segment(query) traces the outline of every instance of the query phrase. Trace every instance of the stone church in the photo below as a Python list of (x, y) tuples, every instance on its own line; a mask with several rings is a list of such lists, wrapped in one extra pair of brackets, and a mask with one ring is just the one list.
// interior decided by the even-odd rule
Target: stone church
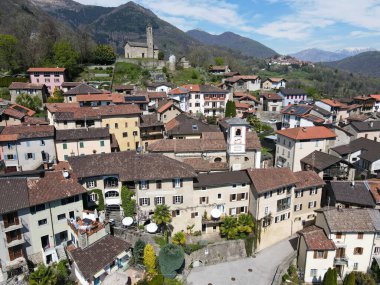
[(145, 42), (132, 42), (128, 41), (125, 46), (125, 58), (141, 58), (158, 59), (158, 57), (159, 49), (154, 45), (153, 36), (153, 30), (151, 25), (148, 25), (146, 29), (146, 35), (147, 41)]

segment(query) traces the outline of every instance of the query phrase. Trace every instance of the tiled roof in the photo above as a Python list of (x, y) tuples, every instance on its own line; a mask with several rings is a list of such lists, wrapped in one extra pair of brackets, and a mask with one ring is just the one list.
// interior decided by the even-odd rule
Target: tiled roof
[(267, 100), (282, 100), (282, 97), (276, 93), (264, 93), (260, 94), (260, 97), (264, 97)]
[(277, 131), (277, 134), (279, 134), (292, 139), (295, 140), (322, 139), (336, 138), (336, 134), (331, 130), (323, 126), (315, 126), (313, 127), (305, 127), (291, 128)]
[(369, 95), (369, 96), (374, 99), (378, 102), (380, 101), (380, 94), (373, 94)]
[(84, 128), (80, 129), (74, 129), (60, 130), (56, 130), (56, 141), (73, 140), (77, 141), (78, 140), (100, 139), (101, 138), (105, 139), (109, 139), (109, 129), (107, 128)]
[[(192, 117), (184, 113), (182, 113), (167, 123), (166, 130), (169, 135), (179, 135), (200, 134), (203, 132), (221, 132), (217, 125), (211, 125), (201, 121), (201, 120)], [(157, 111), (161, 114), (163, 106)]]
[(247, 94), (242, 96), (241, 96), (236, 99), (239, 101), (253, 101), (258, 104), (262, 104), (261, 103), (260, 101), (256, 99), (257, 98), (249, 94)]
[(115, 93), (109, 94), (111, 93), (104, 93), (100, 94), (89, 94), (77, 95), (76, 98), (77, 102), (82, 102), (101, 101), (111, 101), (114, 103), (123, 103), (124, 101), (124, 96), (123, 94)]
[(323, 99), (320, 101), (332, 107), (342, 108), (346, 108), (349, 107), (345, 104), (333, 99)]
[(248, 175), (249, 175), (253, 185), (255, 189), (259, 194), (263, 193), (283, 187), (294, 185), (298, 182), (297, 178), (289, 168), (266, 168), (262, 169), (251, 169), (247, 170)]
[(313, 106), (309, 105), (299, 104), (300, 105), (291, 104), (293, 105), (286, 106), (281, 112), (282, 114), (297, 115), (303, 115), (307, 114), (312, 110)]
[(75, 103), (46, 103), (45, 106), (49, 112), (54, 113), (58, 111), (66, 109), (68, 110), (72, 110), (72, 108), (79, 108), (80, 106), (78, 102), (73, 102)]
[(313, 110), (322, 115), (325, 117), (327, 117), (331, 116), (331, 113), (328, 111), (315, 105), (313, 106)]
[(227, 147), (226, 143), (224, 139), (217, 140), (213, 139), (161, 139), (163, 140), (158, 140), (148, 146), (148, 151), (153, 152), (172, 152), (176, 153), (191, 152), (195, 152), (218, 151), (226, 151)]
[(120, 152), (100, 154), (94, 154), (85, 156), (69, 157), (68, 160), (75, 174), (79, 177), (90, 177), (102, 175), (113, 175), (118, 174), (120, 179), (124, 181), (153, 180), (160, 179), (187, 178), (195, 177), (196, 174), (192, 168), (186, 164), (159, 154), (137, 154), (134, 152)]
[(24, 113), (11, 108), (6, 108), (3, 112), (3, 114), (5, 114), (9, 116), (17, 119), (21, 119), (25, 117), (27, 115)]
[(12, 109), (25, 114), (28, 116), (33, 116), (36, 112), (24, 106), (23, 106), (15, 103), (13, 104), (8, 106), (8, 109)]
[(157, 115), (155, 114), (150, 114), (148, 115), (141, 115), (140, 118), (140, 126), (141, 128), (148, 127), (160, 126), (164, 126), (164, 124), (162, 122), (158, 121)]
[(57, 66), (57, 68), (41, 67), (32, 67), (34, 68), (30, 68), (26, 71), (29, 72), (63, 72), (67, 69), (63, 68), (59, 68)]
[(250, 184), (250, 179), (246, 172), (247, 171), (227, 171), (223, 172), (207, 173), (202, 174), (198, 174), (198, 176), (194, 184), (194, 187), (213, 187), (229, 185), (240, 184)]
[(1, 133), (0, 138), (1, 142), (6, 140), (8, 135), (12, 135), (17, 137), (17, 139), (25, 139), (42, 138), (53, 137), (54, 135), (54, 126), (46, 125), (33, 125), (29, 126), (25, 125), (16, 125), (12, 126), (6, 126)]
[(352, 121), (351, 126), (359, 132), (376, 131), (380, 131), (380, 120), (373, 120), (375, 121), (361, 122), (353, 122)]
[(281, 88), (280, 90), (280, 94), (281, 93), (285, 95), (307, 95), (306, 91), (302, 89), (285, 88)]
[(348, 117), (347, 116), (347, 121), (351, 122), (353, 121), (357, 121), (361, 122), (365, 121), (369, 119), (369, 118), (370, 117), (365, 114), (353, 114)]
[(103, 91), (91, 86), (84, 83), (81, 83), (81, 84), (71, 89), (64, 93), (65, 96), (70, 95), (91, 94), (100, 94), (104, 93)]
[(115, 90), (121, 90), (125, 91), (125, 90), (129, 91), (130, 90), (134, 90), (134, 86), (132, 85), (115, 85), (113, 86)]
[(238, 101), (235, 101), (235, 107), (238, 109), (248, 109), (252, 107), (253, 106), (247, 103), (242, 103)]
[(270, 82), (277, 83), (283, 81), (287, 81), (283, 78), (280, 78), (273, 77), (266, 79), (270, 81), (272, 81)]
[(323, 229), (318, 227), (314, 225), (310, 226), (309, 226), (298, 232), (299, 235), (303, 236), (308, 250), (318, 250), (322, 251), (329, 250), (335, 250), (335, 245), (333, 241), (329, 239), (328, 238)]
[(250, 93), (246, 92), (234, 92), (233, 95), (233, 97), (244, 97), (250, 95)]
[(150, 100), (153, 99), (157, 99), (166, 98), (167, 96), (168, 95), (164, 92), (146, 92), (148, 93), (148, 97)]
[(255, 80), (261, 77), (254, 75), (235, 75), (237, 76), (233, 76), (225, 79), (225, 83), (226, 82), (234, 83), (240, 80), (246, 81)]
[(353, 98), (356, 100), (365, 101), (374, 99), (373, 97), (369, 96), (365, 96), (361, 95), (363, 96), (357, 96)]
[(21, 209), (29, 207), (28, 194), (28, 190), (26, 178), (0, 178), (0, 214), (11, 212)]
[(380, 179), (370, 179), (366, 181), (369, 187), (373, 198), (377, 204), (380, 203)]
[(373, 215), (373, 212), (377, 212), (379, 211), (374, 209), (358, 208), (343, 208), (339, 209), (330, 207), (331, 208), (325, 208), (317, 211), (322, 212), (326, 220), (328, 227), (332, 233), (342, 232), (343, 233), (350, 232), (348, 233), (364, 232), (368, 232), (372, 233), (376, 231), (376, 226), (375, 226), (378, 222), (377, 215)]
[(365, 138), (360, 138), (353, 141), (346, 145), (342, 145), (331, 149), (341, 155), (343, 155), (359, 151), (361, 150), (361, 152), (360, 157), (366, 160), (370, 161), (374, 161), (379, 159), (380, 157), (380, 151), (379, 153), (380, 146), (380, 142), (376, 142)]
[(322, 178), (320, 178), (318, 174), (316, 172), (312, 171), (299, 171), (293, 173), (296, 178), (298, 181), (296, 184), (296, 189), (298, 190), (313, 187), (319, 187), (325, 185), (325, 183)]
[(49, 123), (45, 118), (35, 117), (26, 116), (25, 115), (23, 124), (28, 125), (49, 125)]
[(199, 92), (206, 94), (209, 93), (213, 93), (213, 94), (217, 93), (221, 93), (225, 94), (229, 92), (218, 87), (216, 87), (212, 85), (200, 85), (199, 88)]
[(19, 89), (26, 90), (41, 90), (45, 87), (44, 86), (43, 84), (36, 84), (20, 82), (12, 82), (10, 86), (7, 88), (10, 90), (15, 90)]
[(61, 85), (61, 87), (75, 87), (83, 83), (84, 82), (63, 82)]
[(322, 124), (326, 121), (325, 120), (319, 117), (315, 116), (311, 114), (307, 114), (299, 116), (304, 119), (312, 122), (316, 124)]
[(352, 182), (350, 181), (332, 181), (328, 184), (329, 194), (331, 197), (333, 203), (338, 203), (349, 204), (364, 207), (375, 207), (375, 203), (370, 192), (370, 190), (367, 186), (365, 182), (359, 181)]
[(348, 105), (347, 108), (348, 112), (349, 111), (356, 109), (363, 107), (362, 106), (358, 104), (351, 104), (353, 105)]
[(173, 100), (172, 102), (171, 100), (166, 102), (163, 105), (159, 106), (159, 108), (157, 110), (158, 113), (162, 113), (164, 112), (172, 106), (174, 106)]
[(310, 165), (314, 168), (320, 171), (322, 171), (327, 168), (343, 160), (339, 157), (332, 155), (319, 151), (315, 151), (300, 160), (302, 161), (300, 162)]
[(79, 270), (82, 274), (86, 280), (92, 280), (94, 275), (108, 265), (114, 261), (118, 255), (130, 249), (131, 245), (127, 242), (122, 239), (113, 236), (107, 235), (98, 241), (92, 244), (85, 249), (77, 248), (71, 251), (69, 251), (69, 255), (71, 255)]
[(171, 87), (169, 88), (174, 88), (176, 85), (174, 83), (168, 82), (154, 82), (156, 83), (151, 83), (146, 86), (149, 88), (156, 88), (162, 86)]
[(28, 179), (29, 197), (31, 206), (53, 201), (86, 193), (86, 189), (82, 185), (77, 182), (77, 178), (75, 176), (71, 176), (71, 174), (69, 178), (63, 178), (63, 171), (54, 171), (50, 172), (45, 172), (45, 176), (43, 178), (35, 179)]
[[(187, 94), (190, 92), (190, 91), (191, 90), (184, 87), (180, 86), (180, 87), (170, 90), (168, 94), (171, 95)], [(194, 89), (193, 91), (195, 91)], [(199, 90), (198, 91), (199, 93)]]
[(187, 158), (189, 159), (184, 159), (183, 162), (189, 165), (197, 172), (201, 172), (220, 171), (226, 171), (229, 169), (228, 164), (227, 162), (209, 162), (208, 160), (201, 158)]
[[(126, 43), (133, 47), (140, 47), (147, 48), (147, 42), (133, 42), (129, 41)], [(154, 46), (154, 50), (158, 50), (158, 48), (155, 44)]]

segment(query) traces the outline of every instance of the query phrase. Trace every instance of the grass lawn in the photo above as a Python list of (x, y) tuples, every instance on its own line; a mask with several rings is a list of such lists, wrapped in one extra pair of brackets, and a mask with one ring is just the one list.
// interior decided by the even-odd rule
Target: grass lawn
[(202, 82), (202, 76), (197, 69), (193, 68), (188, 68), (190, 69), (177, 70), (172, 73), (172, 82), (178, 85), (189, 84), (201, 84)]
[(139, 84), (141, 78), (143, 74), (143, 69), (139, 66), (131, 63), (121, 62), (117, 62), (115, 67), (114, 80), (113, 84)]

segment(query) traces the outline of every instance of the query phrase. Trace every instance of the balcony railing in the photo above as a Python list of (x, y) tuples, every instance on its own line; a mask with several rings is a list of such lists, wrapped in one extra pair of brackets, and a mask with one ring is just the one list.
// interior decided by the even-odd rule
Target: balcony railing
[(348, 258), (345, 256), (341, 256), (343, 257), (335, 257), (334, 260), (334, 264), (337, 265), (348, 265)]
[(21, 229), (23, 226), (23, 224), (19, 221), (16, 222), (10, 225), (9, 226), (9, 223), (7, 227), (5, 227), (4, 223), (0, 223), (1, 228), (3, 232), (7, 232), (12, 231), (17, 229)]
[(5, 243), (8, 248), (11, 247), (12, 247), (25, 243), (25, 239), (24, 238), (22, 234), (19, 239), (16, 238), (12, 240), (3, 239), (5, 240)]

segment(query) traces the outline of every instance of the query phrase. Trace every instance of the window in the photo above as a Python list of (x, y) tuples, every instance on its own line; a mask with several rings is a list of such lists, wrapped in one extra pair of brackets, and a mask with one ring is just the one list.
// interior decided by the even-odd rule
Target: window
[(309, 209), (314, 208), (315, 208), (317, 203), (316, 201), (313, 201), (308, 203), (308, 208), (311, 208)]
[(164, 197), (160, 196), (156, 197), (155, 198), (155, 205), (161, 205), (165, 203), (165, 201)]
[(118, 123), (116, 123), (114, 125), (116, 130), (117, 128), (118, 130)]
[(337, 232), (336, 235), (336, 239), (342, 239), (342, 233), (341, 232)]
[(353, 268), (353, 270), (358, 270), (358, 263), (354, 263)]
[(158, 189), (162, 189), (162, 181), (160, 180), (156, 180), (156, 188)]
[(298, 204), (294, 206), (294, 211), (298, 211), (302, 210), (302, 204)]
[(139, 126), (138, 125), (138, 122), (136, 120), (135, 122), (135, 127)]
[(208, 197), (204, 196), (206, 197), (200, 197), (200, 204), (207, 204), (208, 202)]
[(34, 154), (32, 153), (27, 153), (26, 156), (27, 161), (29, 159), (33, 159), (34, 158)]
[(92, 181), (87, 181), (86, 183), (86, 187), (89, 188), (93, 188), (97, 186), (96, 181), (94, 180), (90, 180)]
[(173, 212), (172, 210), (172, 215), (173, 217), (180, 216), (181, 212), (180, 210), (174, 210)]
[(310, 191), (310, 195), (316, 195), (317, 193), (317, 188), (312, 188)]
[(105, 146), (105, 143), (102, 139), (100, 142), (100, 146), (103, 147)]
[(283, 199), (277, 200), (277, 212), (278, 212), (289, 209), (290, 207), (290, 197), (288, 197)]
[(141, 180), (143, 181), (140, 181), (140, 189), (144, 190), (149, 188), (148, 183), (149, 182), (145, 180)]
[(264, 194), (264, 199), (266, 199), (270, 197), (272, 197), (272, 191), (269, 192), (265, 193)]
[(277, 191), (277, 195), (281, 195), (281, 194), (285, 193), (285, 189), (284, 188), (282, 189), (278, 189)]
[(109, 128), (109, 124), (106, 124), (106, 128)]
[(295, 191), (295, 198), (299, 198), (303, 197), (303, 191)]
[(374, 254), (377, 255), (380, 253), (380, 247), (375, 247), (374, 250)]
[(264, 214), (267, 215), (269, 214), (269, 206), (266, 206), (264, 209)]
[(138, 132), (137, 131), (133, 131), (133, 136), (135, 136), (133, 137), (138, 136)]
[(353, 254), (356, 255), (362, 255), (363, 253), (363, 248), (361, 247), (356, 247), (355, 249), (354, 247), (354, 251)]
[(39, 226), (47, 225), (47, 219), (41, 219), (43, 220), (39, 220), (38, 223)]
[(194, 218), (199, 216), (199, 213), (197, 212), (192, 212), (191, 214), (191, 218)]
[(220, 193), (217, 194), (217, 199), (222, 199), (222, 194)]
[(324, 251), (314, 251), (314, 259), (320, 259), (324, 258)]
[(98, 194), (96, 193), (90, 193), (88, 196), (88, 201), (93, 202), (97, 202), (99, 197), (98, 198)]
[(200, 103), (195, 103), (195, 107), (200, 107)]
[(105, 193), (105, 198), (112, 198), (119, 197), (119, 192), (117, 191), (109, 191)]
[(68, 155), (64, 155), (64, 160), (67, 161), (68, 159)]
[(317, 277), (317, 269), (311, 269), (310, 272), (310, 276), (313, 277)]
[(125, 122), (125, 128), (128, 128), (128, 122)]
[(319, 145), (319, 140), (316, 140), (315, 143), (315, 147), (318, 147)]
[(80, 141), (79, 145), (81, 147), (79, 148), (84, 148), (84, 142)]
[(239, 129), (236, 129), (235, 134), (237, 136), (241, 136), (241, 129), (237, 128)]
[(192, 130), (195, 131), (199, 130), (198, 129), (198, 125), (197, 124), (193, 124), (192, 126)]
[(67, 143), (63, 143), (63, 149), (67, 149)]
[(357, 239), (358, 238), (359, 239), (363, 239), (363, 233), (362, 232), (358, 233)]
[(230, 197), (230, 201), (236, 201), (236, 199), (237, 195), (235, 194), (231, 194)]
[(182, 182), (181, 184), (181, 179), (177, 178), (175, 178), (173, 182), (173, 187), (176, 188), (180, 188), (182, 185), (181, 186)]
[(271, 218), (269, 217), (264, 217), (263, 220), (263, 227), (267, 227), (270, 226), (271, 222)]
[(148, 198), (140, 198), (139, 201), (140, 206), (149, 206), (150, 204), (150, 199)]
[(57, 219), (60, 220), (66, 219), (66, 215), (64, 212), (63, 214), (57, 215)]
[(128, 132), (123, 132), (122, 134), (124, 138), (128, 137)]
[(236, 188), (238, 186), (235, 184), (233, 184), (233, 188)]
[(175, 195), (177, 196), (173, 196), (173, 204), (182, 204), (183, 202), (183, 196)]

